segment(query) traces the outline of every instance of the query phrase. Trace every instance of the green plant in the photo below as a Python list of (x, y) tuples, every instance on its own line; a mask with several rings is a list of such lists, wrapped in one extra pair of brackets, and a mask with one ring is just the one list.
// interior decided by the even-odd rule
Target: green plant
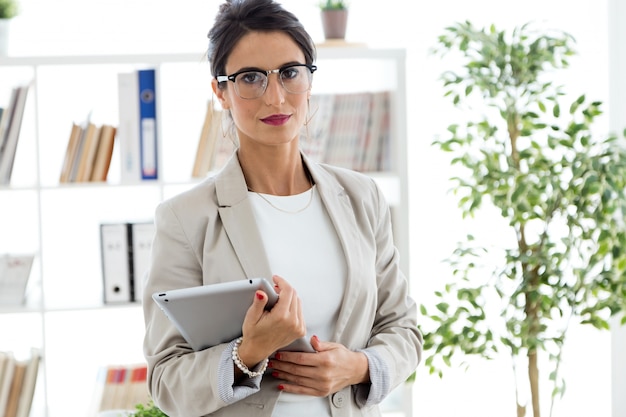
[(340, 10), (347, 9), (347, 2), (343, 0), (324, 0), (319, 3), (320, 10)]
[(133, 412), (131, 415), (134, 417), (169, 417), (155, 405), (151, 399), (147, 404), (137, 404), (135, 407), (137, 411)]
[[(442, 366), (452, 366), (452, 358), (470, 354), (492, 359), (499, 351), (511, 354), (514, 374), (520, 362), (527, 366), (527, 379), (533, 416), (540, 417), (539, 387), (540, 383), (539, 354), (548, 356), (547, 379), (553, 387), (550, 405), (550, 416), (556, 399), (564, 394), (565, 382), (558, 372), (569, 324), (574, 321), (591, 325), (599, 329), (609, 329), (609, 318), (626, 310), (626, 155), (623, 138), (608, 134), (602, 139), (594, 137), (592, 125), (601, 114), (601, 102), (587, 100), (584, 94), (569, 99), (562, 86), (554, 84), (559, 70), (568, 67), (570, 57), (575, 55), (573, 37), (561, 31), (540, 31), (528, 24), (516, 28), (510, 33), (494, 28), (477, 29), (469, 21), (446, 28), (432, 52), (443, 57), (458, 55), (463, 64), (460, 72), (449, 71), (442, 74), (445, 95), (472, 120), (448, 126), (445, 138), (434, 141), (434, 145), (452, 155), (452, 164), (460, 168), (459, 175), (451, 178), (463, 218), (470, 218), (487, 210), (500, 216), (499, 236), (507, 242), (491, 244), (469, 234), (447, 260), (452, 269), (452, 280), (435, 293), (435, 302), (420, 307), (423, 318), (420, 326), (425, 336), (426, 368), (442, 376)], [(526, 415), (527, 404), (521, 404), (516, 385), (517, 417)]]
[(10, 19), (18, 15), (18, 8), (17, 1), (13, 0), (0, 0), (0, 19)]

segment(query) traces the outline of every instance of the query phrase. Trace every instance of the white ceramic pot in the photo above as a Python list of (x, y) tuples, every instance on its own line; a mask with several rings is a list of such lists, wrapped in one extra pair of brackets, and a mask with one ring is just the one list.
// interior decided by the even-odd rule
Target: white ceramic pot
[(0, 19), (0, 56), (8, 56), (9, 38), (9, 32), (11, 19)]

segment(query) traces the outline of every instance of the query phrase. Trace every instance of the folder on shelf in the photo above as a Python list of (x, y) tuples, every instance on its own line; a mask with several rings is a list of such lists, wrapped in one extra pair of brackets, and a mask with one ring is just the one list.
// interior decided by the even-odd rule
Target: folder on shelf
[(130, 225), (132, 248), (131, 252), (132, 258), (132, 276), (133, 288), (132, 301), (142, 302), (143, 285), (150, 266), (150, 262), (152, 242), (155, 231), (155, 227), (153, 222), (137, 222)]
[(132, 301), (131, 263), (130, 254), (131, 244), (129, 241), (128, 224), (124, 223), (116, 223), (112, 224), (100, 224), (101, 246), (101, 256), (103, 279), (103, 298), (105, 303), (115, 303), (128, 302)]
[(156, 72), (154, 69), (146, 69), (137, 71), (139, 87), (139, 103), (140, 135), (140, 153), (141, 179), (158, 179), (157, 150), (157, 123), (155, 78)]
[(119, 117), (117, 129), (117, 138), (120, 150), (121, 164), (121, 181), (127, 183), (141, 181), (140, 152), (139, 109), (138, 98), (139, 86), (138, 77), (135, 72), (118, 74), (118, 111)]

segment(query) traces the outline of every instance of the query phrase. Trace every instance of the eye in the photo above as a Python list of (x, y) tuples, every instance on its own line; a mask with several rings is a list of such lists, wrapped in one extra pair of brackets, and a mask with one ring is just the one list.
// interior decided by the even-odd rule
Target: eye
[(261, 73), (257, 71), (248, 71), (250, 72), (245, 72), (240, 74), (237, 78), (237, 82), (242, 82), (248, 84), (261, 84), (264, 82), (265, 76)]
[(287, 67), (281, 70), (281, 78), (285, 80), (288, 80), (297, 78), (300, 72), (300, 67), (296, 66), (290, 66), (292, 67)]

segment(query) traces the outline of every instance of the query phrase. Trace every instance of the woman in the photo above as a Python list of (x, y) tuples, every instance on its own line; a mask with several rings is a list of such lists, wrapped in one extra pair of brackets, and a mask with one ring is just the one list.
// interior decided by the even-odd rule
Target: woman
[[(314, 163), (299, 151), (299, 135), (307, 120), (315, 57), (314, 44), (297, 18), (272, 0), (232, 0), (222, 4), (210, 33), (208, 55), (213, 75), (212, 90), (234, 122), (240, 146), (222, 171), (190, 190), (162, 203), (156, 210), (152, 262), (144, 294), (146, 329), (144, 349), (149, 369), (149, 389), (154, 400), (169, 416), (379, 416), (378, 403), (416, 368), (421, 354), (421, 336), (417, 330), (415, 302), (408, 295), (407, 281), (399, 269), (398, 253), (393, 244), (389, 208), (376, 184), (367, 176), (348, 170)], [(281, 298), (269, 312), (264, 310), (268, 295), (258, 290), (242, 326), (242, 338), (194, 352), (150, 298), (153, 292), (252, 277), (271, 277)], [(288, 352), (279, 350), (305, 334), (316, 353)]]

